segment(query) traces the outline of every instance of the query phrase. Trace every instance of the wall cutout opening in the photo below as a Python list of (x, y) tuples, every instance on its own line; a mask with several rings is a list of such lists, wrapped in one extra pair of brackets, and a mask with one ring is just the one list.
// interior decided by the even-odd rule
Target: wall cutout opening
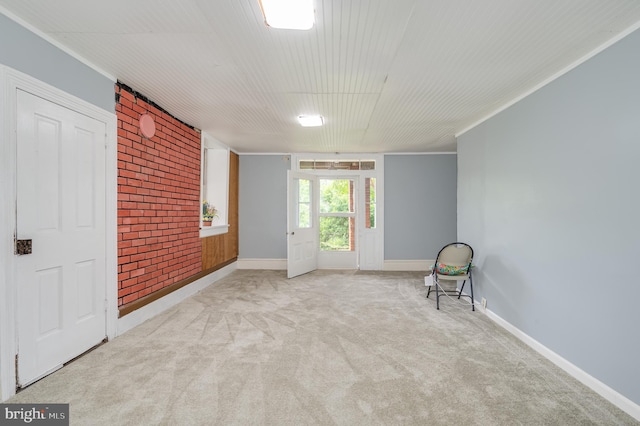
[(202, 206), (201, 213), (201, 237), (226, 233), (228, 230), (228, 202), (229, 196), (228, 192), (229, 184), (229, 148), (215, 139), (203, 133), (202, 138), (201, 202)]

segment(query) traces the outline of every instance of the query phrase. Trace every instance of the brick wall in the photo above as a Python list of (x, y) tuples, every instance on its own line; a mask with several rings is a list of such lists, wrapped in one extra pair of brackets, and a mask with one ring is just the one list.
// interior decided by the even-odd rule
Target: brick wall
[[(156, 105), (121, 84), (116, 84), (118, 130), (118, 306), (125, 305), (201, 272), (201, 244), (199, 236), (200, 202), (200, 173), (201, 145), (200, 132), (176, 119)], [(146, 112), (154, 118), (157, 133), (150, 139), (144, 138), (139, 129), (139, 117)]]

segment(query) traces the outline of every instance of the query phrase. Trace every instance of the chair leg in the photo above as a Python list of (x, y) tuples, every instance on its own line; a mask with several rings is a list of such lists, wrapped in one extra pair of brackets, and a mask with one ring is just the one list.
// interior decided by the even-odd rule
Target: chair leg
[(472, 279), (471, 274), (469, 275), (470, 287), (471, 301), (472, 307), (472, 311), (475, 311), (475, 306), (474, 301), (473, 290)]
[(439, 310), (439, 285), (437, 281), (435, 281), (434, 284), (436, 287), (436, 302), (437, 310)]
[(426, 298), (429, 298), (430, 292), (432, 291), (431, 288), (433, 286), (429, 286), (428, 288), (428, 292), (427, 293)]
[(464, 280), (462, 285), (459, 291), (458, 295), (458, 299), (460, 299), (463, 290), (466, 282), (466, 280)]

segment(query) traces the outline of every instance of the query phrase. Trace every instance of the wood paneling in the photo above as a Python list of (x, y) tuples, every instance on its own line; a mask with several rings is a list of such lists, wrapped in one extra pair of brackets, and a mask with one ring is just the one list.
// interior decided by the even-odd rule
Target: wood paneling
[(238, 206), (239, 156), (231, 151), (230, 155), (229, 174), (229, 202), (228, 206), (229, 230), (226, 234), (217, 235), (201, 239), (202, 247), (202, 270), (205, 271), (218, 269), (236, 259), (238, 255)]

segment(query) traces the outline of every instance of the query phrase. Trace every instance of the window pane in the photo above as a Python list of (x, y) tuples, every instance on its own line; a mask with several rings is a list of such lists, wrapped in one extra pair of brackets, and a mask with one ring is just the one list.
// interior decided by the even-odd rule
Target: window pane
[(202, 187), (202, 202), (203, 208), (202, 215), (202, 219), (207, 221), (212, 221), (214, 225), (223, 225), (228, 223), (227, 215), (229, 164), (229, 151), (225, 148), (203, 148), (204, 152), (203, 157), (202, 172), (203, 176)]
[(376, 178), (365, 178), (365, 218), (366, 222), (365, 224), (365, 228), (370, 229), (376, 229)]
[(314, 168), (314, 163), (313, 161), (305, 160), (301, 160), (299, 165), (301, 170), (313, 170)]
[(373, 203), (370, 207), (369, 217), (368, 215), (369, 220), (367, 224), (367, 228), (370, 229), (375, 229), (376, 227), (376, 207)]
[(299, 190), (298, 195), (298, 199), (300, 203), (308, 203), (310, 200), (310, 181), (306, 179), (299, 179), (298, 182), (298, 188)]
[(361, 170), (375, 170), (375, 161), (371, 160), (367, 161), (361, 161), (361, 167), (360, 165)]
[(354, 213), (353, 181), (348, 179), (320, 179), (320, 213)]
[(310, 208), (309, 204), (300, 203), (298, 206), (298, 228), (311, 228), (311, 223)]
[(324, 160), (307, 160), (299, 160), (299, 169), (304, 170), (375, 170), (375, 160), (344, 160), (340, 161)]
[(311, 184), (310, 180), (306, 179), (298, 179), (298, 228), (311, 228)]
[(355, 221), (353, 217), (320, 217), (320, 249), (323, 251), (351, 251), (355, 250), (355, 234), (353, 233)]

